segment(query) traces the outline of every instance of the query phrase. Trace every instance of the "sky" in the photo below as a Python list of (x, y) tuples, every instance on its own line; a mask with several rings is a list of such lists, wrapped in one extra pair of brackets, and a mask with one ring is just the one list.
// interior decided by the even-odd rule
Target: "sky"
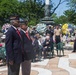
[[(67, 5), (66, 6), (66, 2), (63, 3), (59, 6), (55, 12), (56, 14), (57, 12), (57, 16), (59, 16), (63, 15), (63, 12), (68, 9), (69, 9)], [(59, 0), (51, 0), (54, 2), (52, 3), (58, 4)]]

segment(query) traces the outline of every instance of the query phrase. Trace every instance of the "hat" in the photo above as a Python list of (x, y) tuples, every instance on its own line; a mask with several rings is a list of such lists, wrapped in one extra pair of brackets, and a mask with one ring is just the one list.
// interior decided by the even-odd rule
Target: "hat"
[(11, 15), (10, 18), (10, 20), (19, 20), (19, 16), (17, 15)]

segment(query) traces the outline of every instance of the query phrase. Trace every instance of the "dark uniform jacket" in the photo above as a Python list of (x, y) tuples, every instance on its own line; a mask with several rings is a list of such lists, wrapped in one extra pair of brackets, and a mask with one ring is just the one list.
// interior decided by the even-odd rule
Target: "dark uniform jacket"
[(21, 63), (22, 61), (22, 44), (21, 39), (16, 30), (16, 29), (11, 26), (7, 32), (6, 34), (6, 38), (5, 42), (6, 52), (7, 62), (12, 61), (14, 61), (14, 63)]
[[(23, 46), (24, 50), (24, 60), (29, 60), (33, 59), (34, 55), (34, 52), (32, 42), (31, 37), (29, 40), (28, 38), (24, 32), (22, 31), (21, 30), (21, 35), (23, 40), (23, 44), (24, 48)], [(30, 36), (30, 35), (29, 34), (29, 36)]]

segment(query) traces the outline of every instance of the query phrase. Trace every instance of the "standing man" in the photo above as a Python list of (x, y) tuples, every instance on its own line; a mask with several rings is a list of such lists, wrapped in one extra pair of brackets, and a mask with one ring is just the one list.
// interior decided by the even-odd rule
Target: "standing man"
[(9, 28), (6, 34), (6, 43), (5, 41), (6, 49), (6, 55), (7, 61), (8, 71), (8, 75), (19, 75), (20, 64), (22, 61), (22, 48), (21, 44), (22, 46), (21, 40), (21, 36), (18, 29), (19, 25), (19, 17), (17, 16), (11, 16), (10, 18), (10, 22), (12, 26)]
[[(56, 29), (54, 29), (54, 35), (55, 43), (57, 44), (61, 42), (61, 38), (62, 34), (61, 35), (61, 30), (58, 25), (57, 27), (56, 25)], [(58, 49), (58, 46), (56, 46), (56, 49)]]
[(31, 69), (31, 59), (33, 59), (34, 53), (33, 48), (32, 41), (29, 34), (27, 23), (24, 21), (21, 25), (21, 30), (22, 28), (21, 33), (21, 35), (23, 40), (24, 50), (24, 62), (22, 62), (22, 75), (30, 75)]
[(60, 43), (61, 41), (61, 37), (62, 33), (61, 35), (61, 30), (58, 25), (57, 27), (56, 25), (56, 29), (54, 31), (55, 40), (56, 44)]

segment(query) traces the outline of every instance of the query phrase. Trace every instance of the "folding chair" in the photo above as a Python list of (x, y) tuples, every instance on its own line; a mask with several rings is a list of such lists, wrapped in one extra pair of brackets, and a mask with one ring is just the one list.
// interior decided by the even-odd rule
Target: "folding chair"
[[(57, 55), (62, 55), (61, 54), (61, 50), (63, 54), (64, 57), (64, 52), (63, 45), (65, 45), (61, 42), (57, 44), (56, 45), (57, 49), (56, 47), (57, 53)], [(59, 53), (60, 50), (60, 54)]]

